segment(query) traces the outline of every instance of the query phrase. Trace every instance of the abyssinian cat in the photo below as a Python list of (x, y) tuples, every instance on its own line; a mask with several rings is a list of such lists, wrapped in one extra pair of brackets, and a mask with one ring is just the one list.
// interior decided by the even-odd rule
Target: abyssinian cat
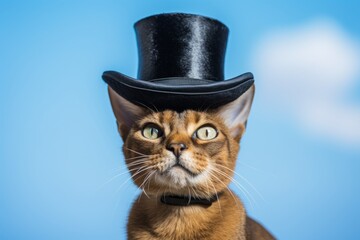
[(120, 96), (109, 87), (109, 93), (112, 107), (117, 120), (119, 131), (124, 143), (123, 150), (128, 168), (136, 185), (143, 191), (133, 205), (129, 216), (127, 228), (128, 239), (150, 240), (161, 239), (178, 240), (195, 239), (220, 240), (247, 239), (275, 239), (272, 235), (259, 224), (247, 216), (241, 200), (228, 188), (234, 172), (240, 140), (244, 132), (254, 93), (254, 85), (249, 90), (234, 101), (216, 109), (201, 111), (190, 110), (179, 112), (168, 110), (158, 112), (151, 110), (145, 106), (137, 106)]

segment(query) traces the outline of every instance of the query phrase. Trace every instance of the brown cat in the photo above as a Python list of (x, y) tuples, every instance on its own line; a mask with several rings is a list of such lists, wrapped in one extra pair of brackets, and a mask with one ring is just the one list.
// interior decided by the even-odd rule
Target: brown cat
[(109, 87), (109, 94), (113, 110), (117, 120), (119, 131), (124, 142), (123, 150), (128, 168), (136, 185), (144, 191), (133, 204), (129, 217), (127, 229), (128, 239), (167, 239), (171, 240), (198, 239), (230, 240), (237, 239), (275, 239), (262, 226), (250, 218), (246, 216), (246, 212), (239, 198), (227, 187), (232, 178), (239, 149), (239, 142), (244, 132), (254, 93), (254, 86), (236, 100), (215, 110), (201, 111), (188, 110), (183, 112), (179, 112), (167, 110), (160, 112), (153, 111), (148, 108), (135, 105), (124, 99)]

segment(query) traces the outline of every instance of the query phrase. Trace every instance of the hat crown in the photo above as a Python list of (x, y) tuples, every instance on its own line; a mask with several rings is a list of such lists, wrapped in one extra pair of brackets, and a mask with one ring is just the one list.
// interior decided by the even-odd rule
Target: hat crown
[(225, 25), (217, 20), (197, 15), (178, 13), (171, 14), (161, 14), (148, 17), (141, 20), (134, 24), (137, 39), (139, 55), (138, 79), (147, 80), (172, 77), (178, 77), (213, 80), (217, 81), (224, 80), (224, 61), (228, 34), (229, 30)]

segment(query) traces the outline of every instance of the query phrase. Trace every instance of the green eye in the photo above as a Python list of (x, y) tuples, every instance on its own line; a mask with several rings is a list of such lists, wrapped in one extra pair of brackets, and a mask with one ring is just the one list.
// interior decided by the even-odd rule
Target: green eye
[(216, 129), (214, 127), (208, 126), (203, 126), (205, 127), (201, 127), (196, 131), (195, 136), (201, 140), (209, 140), (213, 139), (218, 136), (216, 135), (218, 134)]
[(153, 124), (148, 124), (150, 125), (145, 126), (145, 128), (143, 128), (142, 133), (143, 136), (148, 139), (156, 139), (162, 136), (162, 132), (160, 128)]

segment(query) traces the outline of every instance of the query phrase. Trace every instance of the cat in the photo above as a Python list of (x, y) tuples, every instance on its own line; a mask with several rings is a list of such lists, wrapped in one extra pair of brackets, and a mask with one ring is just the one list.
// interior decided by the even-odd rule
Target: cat
[[(119, 132), (123, 140), (123, 151), (126, 163), (134, 182), (143, 191), (133, 205), (128, 219), (127, 234), (129, 240), (147, 240), (164, 239), (175, 240), (198, 239), (216, 240), (251, 239), (275, 239), (268, 231), (257, 222), (246, 216), (246, 212), (241, 201), (228, 187), (233, 175), (238, 152), (240, 147), (239, 143), (245, 129), (254, 94), (254, 85), (249, 90), (232, 102), (218, 108), (201, 111), (189, 110), (179, 112), (168, 110), (157, 112), (145, 106), (135, 105), (119, 95), (109, 87), (108, 90), (113, 111), (116, 118)], [(183, 204), (170, 204), (173, 199)], [(196, 204), (185, 204), (192, 201)]]

